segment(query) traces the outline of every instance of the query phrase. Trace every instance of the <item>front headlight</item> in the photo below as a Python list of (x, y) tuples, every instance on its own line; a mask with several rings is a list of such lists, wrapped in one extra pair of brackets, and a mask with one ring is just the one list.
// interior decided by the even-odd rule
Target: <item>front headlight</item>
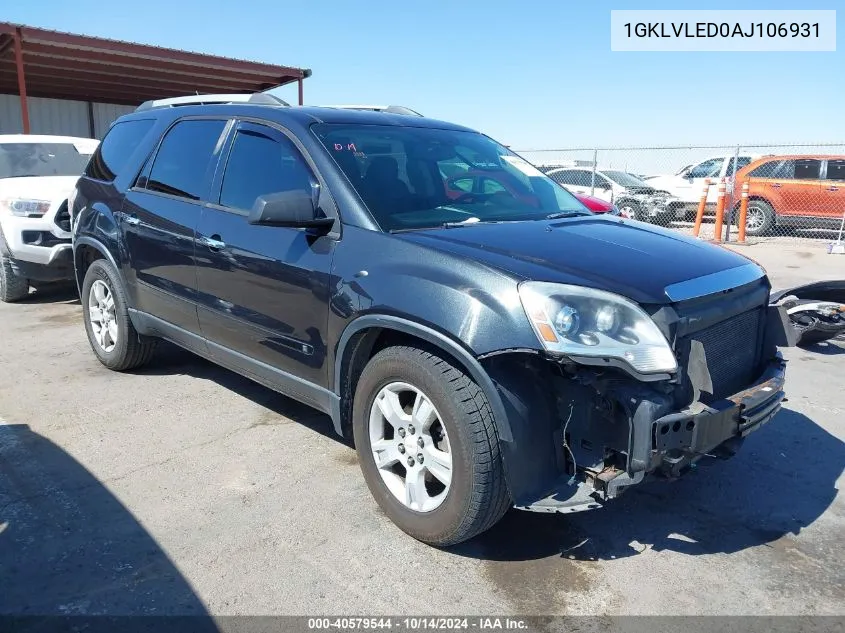
[(14, 198), (0, 201), (0, 208), (7, 210), (14, 216), (36, 218), (42, 217), (49, 209), (52, 204), (48, 201), (32, 199), (20, 199)]
[(543, 282), (524, 282), (519, 285), (519, 294), (522, 304), (536, 334), (547, 351), (575, 356), (618, 359), (628, 364), (639, 373), (659, 373), (672, 372), (677, 369), (676, 359), (665, 337), (651, 318), (638, 306), (624, 297), (608, 292), (577, 286)]

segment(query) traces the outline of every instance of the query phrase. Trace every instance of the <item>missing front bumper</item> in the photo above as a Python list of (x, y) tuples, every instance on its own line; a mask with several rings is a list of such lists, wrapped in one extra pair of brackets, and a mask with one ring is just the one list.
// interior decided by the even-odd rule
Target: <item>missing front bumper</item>
[(682, 475), (703, 456), (726, 458), (735, 454), (747, 435), (760, 428), (777, 414), (784, 400), (785, 362), (779, 353), (752, 386), (730, 397), (707, 406), (699, 404), (698, 408), (654, 416), (661, 406), (643, 399), (631, 408), (631, 435), (626, 469), (608, 468), (600, 471), (581, 469), (575, 473), (566, 473), (557, 480), (549, 493), (531, 503), (515, 506), (528, 511), (570, 513), (598, 508), (605, 502), (618, 496), (627, 488), (654, 476), (674, 478)]

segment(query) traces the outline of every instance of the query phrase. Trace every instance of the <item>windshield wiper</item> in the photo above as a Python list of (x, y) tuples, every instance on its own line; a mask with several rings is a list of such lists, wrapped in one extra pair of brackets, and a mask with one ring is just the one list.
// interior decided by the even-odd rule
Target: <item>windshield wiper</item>
[(476, 217), (470, 217), (466, 219), (461, 221), (445, 222), (441, 224), (441, 228), (450, 228), (466, 226), (481, 223), (480, 219)]
[(589, 215), (585, 213), (580, 211), (566, 211), (562, 212), (557, 212), (549, 214), (546, 217), (547, 220), (559, 219), (580, 216)]

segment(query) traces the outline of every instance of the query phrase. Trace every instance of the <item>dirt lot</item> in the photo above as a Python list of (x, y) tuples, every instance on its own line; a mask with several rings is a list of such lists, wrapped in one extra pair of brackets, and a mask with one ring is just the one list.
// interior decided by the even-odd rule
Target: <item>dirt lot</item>
[[(839, 490), (845, 465), (845, 341), (809, 350), (789, 349), (788, 403), (775, 420), (750, 437), (741, 454), (729, 462), (706, 463), (681, 482), (637, 488), (604, 510), (568, 516), (537, 515), (513, 511), (491, 533), (450, 551), (438, 551), (407, 538), (380, 513), (361, 479), (354, 450), (336, 439), (327, 417), (181, 351), (169, 349), (146, 370), (120, 375), (102, 368), (88, 348), (75, 295), (35, 297), (20, 305), (0, 305), (0, 358), (0, 613), (425, 614), (658, 614), (772, 614), (845, 613), (845, 504)], [(820, 245), (755, 245), (742, 250), (768, 268), (776, 287), (821, 278), (845, 278), (845, 256), (825, 255)]]

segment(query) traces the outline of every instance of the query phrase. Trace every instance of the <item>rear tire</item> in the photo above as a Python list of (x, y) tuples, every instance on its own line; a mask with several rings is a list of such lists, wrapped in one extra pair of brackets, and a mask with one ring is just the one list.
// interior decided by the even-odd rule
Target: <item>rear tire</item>
[[(428, 351), (413, 347), (396, 346), (384, 349), (371, 359), (364, 369), (358, 383), (353, 404), (353, 433), (363, 474), (369, 488), (380, 507), (399, 528), (420, 541), (440, 547), (459, 543), (487, 530), (500, 520), (511, 504), (506, 485), (492, 413), (483, 393), (476, 383), (454, 364)], [(416, 481), (425, 481), (421, 493), (410, 491)], [(444, 483), (442, 464), (448, 460), (448, 484)], [(429, 419), (430, 435), (424, 432), (423, 419)], [(429, 443), (432, 438), (440, 437), (438, 446)], [(385, 396), (397, 394), (392, 401)], [(425, 463), (418, 459), (419, 455), (425, 456)], [(389, 421), (385, 408), (392, 414)], [(376, 463), (377, 451), (381, 467)]]
[[(770, 204), (762, 200), (749, 200), (746, 219), (746, 235), (759, 236), (769, 233), (775, 225), (775, 214), (774, 210)], [(737, 222), (739, 221), (737, 211)]]
[(98, 259), (93, 262), (86, 272), (80, 297), (83, 308), (85, 326), (91, 348), (101, 363), (113, 371), (125, 371), (139, 367), (150, 361), (158, 340), (139, 335), (129, 317), (127, 300), (119, 275), (111, 263), (104, 259)]

